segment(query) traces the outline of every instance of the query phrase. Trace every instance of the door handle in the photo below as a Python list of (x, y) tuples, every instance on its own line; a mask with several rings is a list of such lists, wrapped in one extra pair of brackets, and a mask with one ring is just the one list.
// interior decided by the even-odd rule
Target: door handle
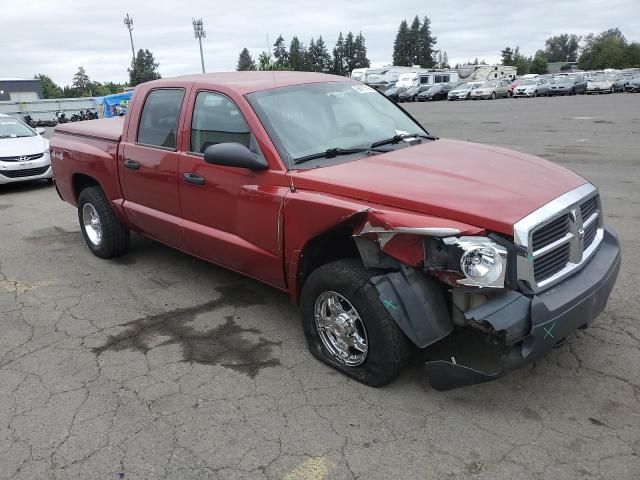
[(129, 169), (134, 170), (139, 170), (140, 168), (140, 163), (134, 160), (128, 159), (124, 161), (124, 166)]
[(183, 173), (183, 178), (185, 182), (197, 185), (205, 185), (206, 181), (205, 178), (199, 175), (192, 173)]

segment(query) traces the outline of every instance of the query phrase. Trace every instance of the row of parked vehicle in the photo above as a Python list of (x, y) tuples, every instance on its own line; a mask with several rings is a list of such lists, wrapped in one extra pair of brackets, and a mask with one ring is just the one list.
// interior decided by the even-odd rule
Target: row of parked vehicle
[(626, 91), (636, 93), (640, 92), (640, 74), (621, 74), (597, 72), (593, 73), (585, 72), (571, 74), (527, 76), (513, 80), (505, 79), (496, 79), (484, 81), (456, 82), (412, 86), (407, 88), (392, 86), (383, 93), (395, 102), (409, 102), (445, 100), (467, 100), (548, 96), (587, 94), (601, 94), (621, 92)]

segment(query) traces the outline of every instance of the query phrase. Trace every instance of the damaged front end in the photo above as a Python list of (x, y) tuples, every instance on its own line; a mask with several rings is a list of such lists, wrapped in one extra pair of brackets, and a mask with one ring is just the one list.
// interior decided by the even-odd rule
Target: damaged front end
[(495, 379), (516, 368), (540, 358), (576, 329), (587, 327), (604, 308), (618, 273), (621, 258), (615, 234), (607, 230), (599, 252), (581, 271), (552, 289), (535, 295), (522, 288), (516, 270), (518, 257), (527, 259), (527, 252), (509, 239), (461, 224), (430, 218), (431, 227), (424, 227), (425, 217), (420, 215), (421, 226), (412, 215), (391, 221), (386, 217), (370, 211), (363, 223), (353, 234), (365, 267), (381, 269), (386, 272), (372, 279), (382, 303), (403, 332), (419, 348), (430, 346), (451, 334), (455, 328), (468, 329), (481, 333), (488, 345), (501, 352), (497, 365), (487, 371), (470, 362), (459, 363), (453, 354), (440, 359), (426, 362), (425, 368), (430, 384), (439, 391)]

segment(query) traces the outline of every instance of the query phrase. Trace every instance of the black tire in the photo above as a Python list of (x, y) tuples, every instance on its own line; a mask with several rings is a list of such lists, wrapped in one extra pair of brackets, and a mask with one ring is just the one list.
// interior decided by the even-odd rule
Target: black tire
[[(87, 245), (93, 254), (101, 258), (111, 258), (119, 256), (123, 254), (128, 250), (130, 239), (130, 232), (128, 228), (122, 225), (113, 212), (107, 198), (102, 190), (99, 186), (94, 186), (83, 189), (79, 195), (78, 204), (78, 215), (81, 231)], [(83, 219), (83, 210), (86, 204), (93, 207), (97, 213), (100, 223), (102, 234), (100, 241), (96, 244), (90, 240)]]
[(533, 96), (535, 99), (538, 95), (538, 94), (537, 90), (535, 90)]
[(416, 95), (414, 95), (413, 100), (413, 102), (417, 102), (418, 100), (418, 96)]
[(492, 92), (490, 99), (493, 100), (497, 99), (496, 98), (496, 93), (494, 92)]
[[(300, 308), (304, 332), (310, 351), (315, 357), (344, 374), (372, 387), (380, 387), (392, 381), (399, 375), (411, 356), (413, 346), (396, 324), (380, 301), (377, 289), (369, 280), (380, 273), (374, 270), (366, 270), (359, 260), (347, 259), (329, 263), (314, 270), (305, 282), (301, 295)], [(330, 353), (324, 345), (317, 330), (315, 319), (315, 302), (321, 294), (329, 291), (336, 292), (348, 300), (357, 311), (366, 331), (368, 347), (367, 356), (363, 363), (357, 366), (347, 366)]]
[(573, 95), (571, 96), (576, 95), (576, 91), (575, 88), (573, 88), (572, 87), (571, 92), (570, 94)]

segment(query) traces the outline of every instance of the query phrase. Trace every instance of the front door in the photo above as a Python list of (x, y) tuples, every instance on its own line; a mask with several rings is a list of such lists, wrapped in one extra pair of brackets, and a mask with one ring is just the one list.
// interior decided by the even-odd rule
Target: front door
[(269, 170), (255, 172), (247, 169), (208, 164), (204, 161), (203, 152), (210, 145), (228, 142), (235, 142), (251, 148), (255, 153), (261, 153), (241, 112), (230, 98), (220, 93), (201, 91), (195, 96), (193, 114), (190, 122), (189, 149), (180, 157), (179, 172), (179, 188), (182, 210), (184, 234), (189, 251), (201, 257), (282, 288), (285, 284), (281, 252), (281, 208), (287, 187), (278, 185), (277, 176)]
[(136, 141), (124, 144), (120, 162), (118, 166), (125, 199), (123, 206), (127, 214), (142, 233), (177, 248), (184, 249), (185, 245), (180, 225), (181, 221), (181, 209), (179, 197), (178, 176), (179, 153), (177, 144), (179, 120), (185, 93), (184, 89), (154, 89), (148, 93), (140, 116)]

